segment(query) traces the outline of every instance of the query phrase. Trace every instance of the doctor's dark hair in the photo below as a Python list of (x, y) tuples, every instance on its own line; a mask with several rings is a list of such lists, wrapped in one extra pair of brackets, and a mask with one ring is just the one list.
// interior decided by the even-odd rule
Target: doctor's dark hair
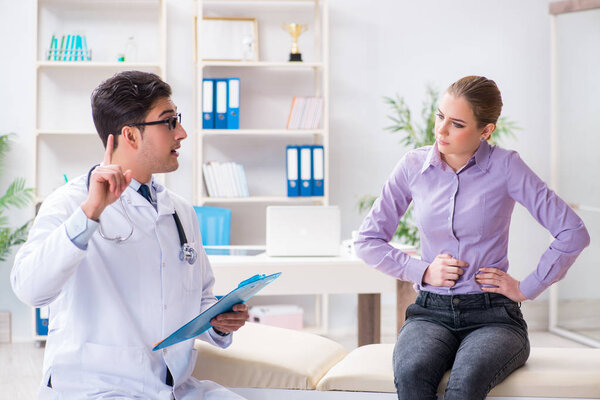
[(503, 104), (501, 94), (495, 82), (482, 76), (467, 76), (462, 78), (450, 85), (446, 92), (456, 97), (463, 97), (471, 106), (480, 129), (489, 123), (496, 124), (501, 112)]
[[(171, 87), (163, 81), (156, 74), (138, 71), (125, 71), (115, 75), (101, 83), (92, 93), (91, 97), (92, 115), (97, 132), (105, 148), (109, 134), (115, 135), (114, 147), (117, 147), (119, 136), (123, 127), (129, 124), (143, 123), (155, 102), (161, 98), (170, 97), (172, 93)], [(143, 135), (143, 126), (138, 128)]]

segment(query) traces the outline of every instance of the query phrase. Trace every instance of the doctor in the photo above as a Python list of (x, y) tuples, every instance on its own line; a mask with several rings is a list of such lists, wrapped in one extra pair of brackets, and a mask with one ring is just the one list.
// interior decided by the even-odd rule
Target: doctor
[[(124, 399), (241, 399), (241, 397), (210, 381), (198, 381), (190, 376), (197, 358), (192, 339), (153, 353), (152, 346), (217, 301), (212, 293), (214, 278), (202, 244), (194, 209), (185, 201), (155, 181), (151, 174), (175, 171), (178, 167), (178, 150), (187, 135), (181, 124), (181, 116), (171, 98), (171, 87), (154, 74), (127, 70), (100, 84), (92, 93), (92, 114), (97, 131), (106, 149), (103, 163), (86, 174), (59, 188), (44, 201), (26, 242), (17, 254), (11, 276), (12, 289), (23, 302), (36, 307), (49, 305), (50, 320), (39, 399)], [(248, 317), (247, 306), (238, 303), (233, 312), (220, 315), (212, 321), (214, 327), (202, 335), (201, 339), (223, 348), (231, 344), (233, 332), (240, 328)]]

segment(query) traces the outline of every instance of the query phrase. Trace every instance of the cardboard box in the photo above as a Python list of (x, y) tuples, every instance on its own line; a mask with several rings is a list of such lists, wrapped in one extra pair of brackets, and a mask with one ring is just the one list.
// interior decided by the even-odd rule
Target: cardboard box
[(267, 305), (263, 306), (254, 306), (249, 309), (249, 321), (262, 324), (279, 327), (299, 330), (303, 329), (303, 309), (296, 305)]

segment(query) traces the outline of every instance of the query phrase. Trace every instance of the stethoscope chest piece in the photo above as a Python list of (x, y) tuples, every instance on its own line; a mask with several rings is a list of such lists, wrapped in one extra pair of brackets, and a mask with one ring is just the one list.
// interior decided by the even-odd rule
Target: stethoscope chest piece
[(181, 247), (180, 253), (179, 254), (179, 258), (181, 261), (185, 260), (191, 265), (192, 265), (196, 262), (197, 258), (197, 253), (195, 249), (187, 243), (184, 243)]

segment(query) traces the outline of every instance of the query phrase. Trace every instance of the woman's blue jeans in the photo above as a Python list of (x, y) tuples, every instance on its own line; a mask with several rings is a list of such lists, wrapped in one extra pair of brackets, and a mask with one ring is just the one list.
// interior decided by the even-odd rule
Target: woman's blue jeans
[(502, 295), (489, 293), (458, 295), (440, 295), (422, 291), (418, 296), (415, 303), (409, 306), (406, 312), (406, 320), (399, 334), (393, 356), (395, 383), (399, 400), (437, 400), (437, 389), (446, 370), (452, 370), (443, 400), (474, 400), (485, 399), (489, 391), (516, 369), (524, 365), (529, 355), (530, 349), (526, 323), (523, 318), (519, 304)]

